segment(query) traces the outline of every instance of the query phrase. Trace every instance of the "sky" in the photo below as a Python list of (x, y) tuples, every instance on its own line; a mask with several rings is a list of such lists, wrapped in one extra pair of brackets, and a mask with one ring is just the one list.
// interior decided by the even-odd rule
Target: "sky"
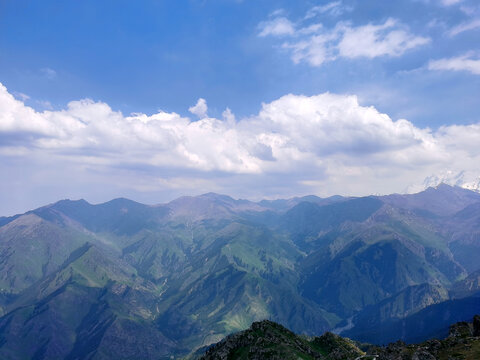
[(476, 0), (407, 0), (389, 1), (367, 0), (140, 0), (136, 1), (114, 0), (0, 0), (0, 216), (12, 215), (67, 198), (99, 203), (119, 196), (150, 204), (167, 202), (179, 196), (215, 192), (252, 200), (282, 198), (311, 194), (324, 197), (336, 194), (358, 196), (409, 191), (428, 177), (464, 173), (474, 177), (480, 174), (480, 3)]

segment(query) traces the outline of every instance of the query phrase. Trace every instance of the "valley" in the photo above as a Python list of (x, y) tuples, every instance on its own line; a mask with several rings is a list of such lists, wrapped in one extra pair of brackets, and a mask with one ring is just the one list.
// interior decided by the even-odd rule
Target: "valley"
[(83, 200), (64, 200), (18, 215), (0, 219), (0, 359), (148, 359), (184, 357), (219, 341), (230, 334), (247, 329), (254, 323), (266, 319), (281, 324), (296, 333), (311, 336), (335, 329), (353, 340), (380, 345), (400, 339), (410, 343), (448, 335), (449, 324), (471, 319), (480, 309), (480, 193), (442, 184), (416, 194), (353, 198), (338, 196), (324, 199), (312, 196), (280, 200), (253, 202), (210, 193), (195, 197), (183, 197), (166, 204), (150, 206), (122, 198), (94, 206)]

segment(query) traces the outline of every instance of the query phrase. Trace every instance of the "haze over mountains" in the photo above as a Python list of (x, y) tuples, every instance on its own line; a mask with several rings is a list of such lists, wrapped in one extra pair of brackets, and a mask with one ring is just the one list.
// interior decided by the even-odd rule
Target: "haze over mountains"
[(166, 204), (150, 207), (124, 198), (93, 206), (84, 200), (63, 200), (20, 215), (0, 219), (0, 358), (5, 359), (101, 359), (156, 358), (185, 355), (199, 348), (219, 341), (227, 334), (250, 327), (252, 322), (265, 319), (276, 321), (298, 333), (319, 335), (332, 328), (353, 338), (379, 344), (400, 338), (416, 341), (448, 333), (448, 325), (456, 321), (471, 319), (480, 309), (480, 193), (443, 184), (416, 194), (347, 198), (339, 196), (323, 199), (313, 196), (283, 200), (253, 202), (211, 193), (195, 197), (183, 197)]

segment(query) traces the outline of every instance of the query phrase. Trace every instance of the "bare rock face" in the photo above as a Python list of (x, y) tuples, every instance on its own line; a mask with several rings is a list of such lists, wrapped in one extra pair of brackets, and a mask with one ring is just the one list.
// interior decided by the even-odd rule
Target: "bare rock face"
[(330, 332), (326, 332), (325, 334), (319, 337), (313, 339), (313, 343), (328, 353), (328, 358), (332, 360), (354, 359), (363, 355), (363, 354), (354, 343), (354, 342), (349, 339), (337, 335)]
[(449, 338), (462, 339), (473, 335), (472, 333), (472, 329), (471, 324), (470, 324), (466, 322), (459, 322), (450, 326), (449, 334)]
[(473, 336), (480, 336), (480, 315), (475, 315), (473, 319)]
[(208, 349), (201, 359), (209, 360), (245, 359), (254, 360), (271, 359), (286, 360), (290, 359), (295, 360), (299, 358), (306, 358), (318, 360), (353, 360), (365, 354), (350, 340), (328, 332), (320, 337), (310, 339), (297, 335), (280, 325), (264, 319), (264, 321), (253, 323), (250, 329), (229, 336), (217, 344)]
[(425, 350), (421, 349), (415, 352), (412, 357), (412, 360), (436, 360), (436, 358), (431, 354)]

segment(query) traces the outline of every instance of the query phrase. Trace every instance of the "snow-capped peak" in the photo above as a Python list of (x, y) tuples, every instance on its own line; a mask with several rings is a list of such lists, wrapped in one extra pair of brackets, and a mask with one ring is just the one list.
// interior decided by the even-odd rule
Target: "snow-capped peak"
[(430, 187), (436, 187), (443, 183), (452, 186), (456, 186), (473, 191), (480, 193), (480, 174), (469, 171), (464, 171), (456, 172), (448, 170), (438, 174), (434, 174), (426, 177), (422, 184), (418, 184), (409, 186), (406, 190), (407, 193), (414, 193), (422, 191)]

